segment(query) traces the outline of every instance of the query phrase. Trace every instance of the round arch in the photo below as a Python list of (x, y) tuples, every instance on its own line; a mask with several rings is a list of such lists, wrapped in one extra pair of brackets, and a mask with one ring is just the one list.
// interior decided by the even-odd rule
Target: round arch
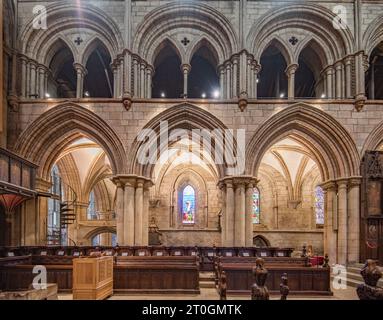
[[(254, 53), (256, 59), (258, 60), (263, 50), (263, 43), (267, 43), (280, 31), (289, 28), (295, 28), (303, 30), (312, 35), (321, 40), (332, 61), (329, 61), (329, 64), (336, 61), (353, 52), (354, 46), (354, 40), (350, 29), (338, 30), (330, 34), (327, 30), (334, 30), (333, 26), (333, 22), (336, 17), (334, 13), (320, 5), (312, 4), (296, 4), (287, 6), (283, 5), (272, 9), (257, 22), (252, 26), (247, 38), (247, 43), (249, 43), (249, 50)], [(298, 14), (300, 19), (295, 19)]]
[(105, 226), (103, 227), (99, 227), (87, 233), (84, 237), (84, 239), (90, 240), (96, 236), (100, 234), (107, 233), (116, 233), (116, 228), (112, 227)]
[(40, 116), (26, 128), (20, 136), (16, 144), (15, 149), (20, 155), (28, 159), (39, 165), (38, 176), (48, 180), (50, 169), (59, 156), (60, 152), (76, 140), (84, 136), (93, 140), (101, 146), (109, 157), (111, 164), (112, 170), (114, 174), (124, 173), (126, 156), (124, 148), (119, 138), (112, 128), (101, 118), (91, 111), (79, 105), (67, 102), (54, 107)]
[(287, 137), (291, 137), (304, 146), (312, 153), (318, 166), (324, 181), (345, 177), (357, 176), (359, 172), (359, 168), (360, 158), (355, 143), (347, 131), (332, 117), (323, 111), (315, 107), (303, 103), (299, 103), (286, 108), (279, 112), (266, 121), (257, 131), (249, 143), (246, 154), (246, 168), (247, 174), (256, 175), (263, 157), (267, 150), (277, 142)]
[[(135, 35), (133, 38), (133, 51), (147, 61), (153, 61), (154, 51), (163, 40), (178, 29), (183, 29), (184, 34), (186, 29), (190, 29), (193, 36), (202, 36), (207, 38), (211, 44), (217, 45), (216, 50), (219, 56), (220, 63), (227, 59), (234, 53), (238, 51), (238, 42), (236, 34), (230, 21), (217, 10), (205, 4), (196, 4), (192, 2), (184, 2), (180, 3), (171, 3), (163, 5), (154, 10), (145, 16), (142, 23), (138, 27)], [(172, 21), (171, 25), (168, 21)]]
[[(184, 130), (189, 134), (194, 130), (207, 130), (211, 132), (218, 129), (220, 133), (228, 133), (227, 128), (222, 122), (209, 112), (197, 106), (187, 103), (176, 105), (166, 110), (149, 121), (142, 131), (148, 133), (145, 137), (150, 139), (135, 139), (130, 150), (128, 161), (128, 171), (138, 175), (152, 178), (157, 158), (166, 150), (169, 145), (167, 139), (160, 139), (165, 133), (169, 136), (172, 131), (177, 129)], [(227, 170), (230, 169), (230, 164), (236, 163), (234, 158), (227, 158), (228, 155), (233, 155), (233, 146), (223, 145), (221, 139), (215, 139), (209, 146), (213, 154), (227, 155), (223, 164), (216, 164), (218, 175), (221, 179), (226, 176)], [(143, 165), (139, 161), (141, 153), (153, 148), (155, 146), (157, 151), (154, 155), (155, 159), (148, 159), (147, 164)], [(166, 122), (168, 131), (163, 133), (161, 125)], [(235, 137), (232, 136), (235, 147), (237, 144)], [(239, 156), (239, 161), (245, 160)]]

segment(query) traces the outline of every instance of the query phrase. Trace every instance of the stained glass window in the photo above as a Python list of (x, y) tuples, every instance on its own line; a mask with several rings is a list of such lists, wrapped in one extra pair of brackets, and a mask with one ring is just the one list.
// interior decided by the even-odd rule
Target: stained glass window
[(183, 224), (194, 224), (195, 222), (195, 192), (194, 188), (189, 185), (184, 188), (182, 195), (182, 220)]
[(315, 206), (316, 224), (319, 225), (323, 225), (324, 223), (324, 194), (323, 189), (319, 186), (318, 185), (315, 189)]
[(87, 211), (87, 214), (88, 220), (97, 220), (98, 218), (96, 211), (96, 204), (94, 191), (91, 191), (89, 198), (89, 203)]
[(258, 188), (254, 188), (252, 200), (253, 201), (252, 214), (252, 218), (253, 224), (260, 224), (260, 193)]

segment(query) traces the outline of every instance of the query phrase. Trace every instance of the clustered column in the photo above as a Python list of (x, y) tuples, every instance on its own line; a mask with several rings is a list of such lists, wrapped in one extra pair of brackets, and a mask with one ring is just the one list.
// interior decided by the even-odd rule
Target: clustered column
[(327, 182), (322, 185), (325, 196), (325, 218), (324, 241), (324, 252), (328, 254), (331, 262), (344, 265), (351, 262), (357, 262), (359, 258), (359, 208), (360, 204), (359, 193), (360, 177), (351, 177)]
[(152, 185), (151, 180), (133, 175), (120, 175), (114, 177), (113, 180), (117, 187), (116, 207), (117, 223), (117, 236), (119, 245), (127, 245), (131, 246), (148, 245), (149, 241), (148, 235), (149, 217), (149, 189)]
[(223, 211), (222, 228), (222, 246), (234, 246), (243, 247), (252, 245), (253, 232), (252, 219), (252, 194), (257, 181), (254, 177), (248, 176), (236, 176), (222, 179), (219, 184), (222, 191), (223, 201), (225, 207)]
[(74, 63), (74, 65), (73, 65), (76, 71), (77, 79), (76, 94), (76, 98), (83, 98), (83, 92), (84, 80), (87, 73), (86, 68), (80, 64), (78, 63)]

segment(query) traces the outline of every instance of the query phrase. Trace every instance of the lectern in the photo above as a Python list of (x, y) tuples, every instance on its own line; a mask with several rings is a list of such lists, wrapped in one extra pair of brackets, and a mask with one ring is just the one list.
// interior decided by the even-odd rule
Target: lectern
[(73, 261), (73, 300), (102, 300), (110, 297), (113, 293), (113, 257), (107, 256), (94, 258), (91, 257), (75, 259)]

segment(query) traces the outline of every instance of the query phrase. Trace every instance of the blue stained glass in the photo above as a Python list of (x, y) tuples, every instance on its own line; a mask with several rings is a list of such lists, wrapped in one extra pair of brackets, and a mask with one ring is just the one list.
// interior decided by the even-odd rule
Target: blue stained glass
[(324, 223), (324, 194), (323, 189), (319, 186), (318, 185), (315, 189), (315, 210), (316, 220), (316, 224), (321, 225), (325, 224)]
[(183, 224), (194, 224), (195, 222), (195, 190), (189, 185), (184, 188), (182, 195), (182, 220)]
[(258, 189), (259, 188), (254, 188), (252, 199), (253, 200), (252, 217), (253, 224), (260, 224), (260, 193)]

